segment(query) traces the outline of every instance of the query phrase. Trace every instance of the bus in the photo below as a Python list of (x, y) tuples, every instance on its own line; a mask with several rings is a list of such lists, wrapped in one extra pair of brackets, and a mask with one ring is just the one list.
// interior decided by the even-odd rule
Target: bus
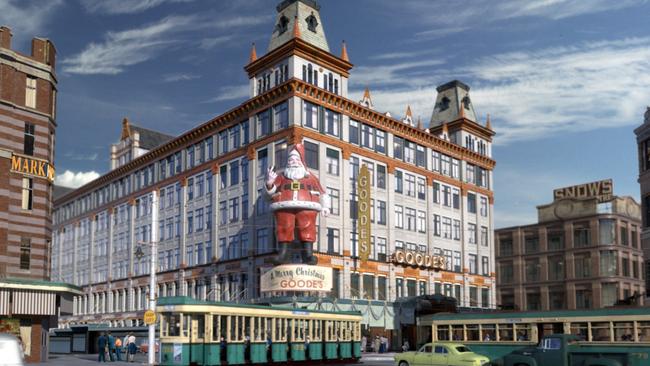
[(164, 297), (159, 299), (157, 308), (161, 345), (161, 365), (188, 365), (192, 364), (211, 365), (231, 365), (269, 363), (306, 363), (334, 361), (356, 362), (361, 356), (361, 312), (337, 312), (308, 310), (296, 308), (238, 304), (204, 301), (186, 297)]
[(650, 349), (650, 307), (624, 307), (592, 310), (577, 310), (509, 312), (455, 313), (440, 313), (421, 317), (419, 321), (421, 326), (430, 327), (432, 341), (450, 341), (463, 343), (468, 346), (475, 352), (495, 360), (520, 349), (539, 346), (541, 339), (556, 334), (572, 335), (578, 345), (585, 349), (595, 350), (613, 347), (622, 352), (635, 352), (647, 356)]

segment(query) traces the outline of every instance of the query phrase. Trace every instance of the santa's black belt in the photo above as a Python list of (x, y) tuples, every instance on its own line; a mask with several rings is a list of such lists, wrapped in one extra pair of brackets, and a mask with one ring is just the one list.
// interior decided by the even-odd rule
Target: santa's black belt
[[(282, 186), (282, 189), (285, 190), (292, 190), (305, 189), (305, 185), (304, 184), (290, 183), (291, 184), (286, 184)], [(306, 185), (307, 189), (311, 191), (314, 190), (312, 186), (310, 185)]]

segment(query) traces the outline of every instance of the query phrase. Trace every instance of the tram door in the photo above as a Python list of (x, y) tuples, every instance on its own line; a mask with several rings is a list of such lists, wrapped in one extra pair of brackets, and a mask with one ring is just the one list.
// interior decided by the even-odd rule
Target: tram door
[(538, 342), (545, 336), (556, 334), (564, 334), (564, 324), (560, 322), (558, 323), (538, 323), (537, 326)]

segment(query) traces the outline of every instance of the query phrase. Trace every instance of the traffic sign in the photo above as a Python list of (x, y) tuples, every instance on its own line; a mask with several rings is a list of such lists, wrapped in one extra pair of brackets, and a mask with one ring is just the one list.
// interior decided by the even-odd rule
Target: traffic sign
[(156, 320), (156, 313), (152, 310), (147, 310), (144, 314), (144, 323), (148, 325), (155, 324)]

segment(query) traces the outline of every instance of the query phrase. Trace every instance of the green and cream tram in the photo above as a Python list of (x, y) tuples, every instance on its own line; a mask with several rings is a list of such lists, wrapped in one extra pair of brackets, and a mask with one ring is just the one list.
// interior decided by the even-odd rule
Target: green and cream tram
[(201, 301), (186, 297), (167, 297), (158, 299), (157, 312), (159, 316), (161, 347), (161, 365), (188, 365), (192, 364), (209, 365), (258, 363), (305, 362), (336, 360), (356, 360), (361, 357), (360, 340), (361, 334), (361, 314), (357, 312), (333, 312), (251, 305), (246, 305)]
[(591, 351), (628, 352), (644, 356), (649, 365), (648, 354), (650, 350), (650, 307), (645, 307), (611, 308), (592, 310), (572, 310), (533, 312), (491, 312), (469, 313), (441, 313), (420, 317), (420, 327), (430, 327), (430, 337), (433, 342), (446, 341), (459, 342), (469, 346), (474, 352), (484, 355), (494, 360), (521, 349), (533, 346), (538, 347), (542, 338), (555, 334), (573, 335), (582, 350), (587, 349)]

